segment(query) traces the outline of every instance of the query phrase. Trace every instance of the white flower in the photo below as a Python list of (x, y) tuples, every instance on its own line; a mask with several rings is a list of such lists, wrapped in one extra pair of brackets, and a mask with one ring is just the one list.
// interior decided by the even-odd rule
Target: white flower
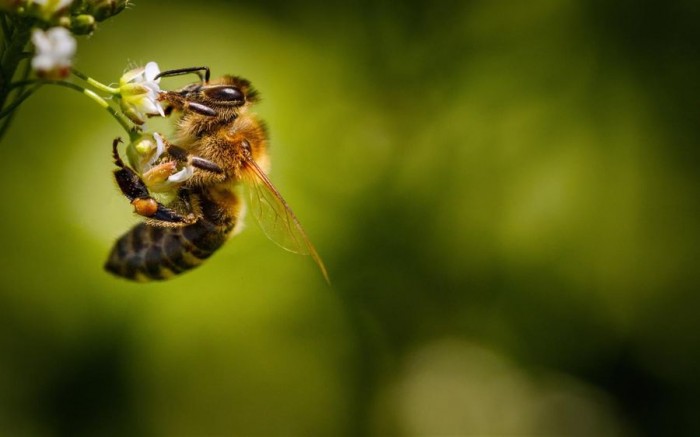
[(68, 8), (73, 1), (74, 0), (29, 0), (29, 5), (30, 9), (33, 5), (37, 5), (39, 8), (40, 14), (43, 18), (47, 20), (49, 19), (58, 12)]
[(32, 34), (32, 41), (36, 49), (36, 52), (31, 62), (32, 67), (40, 76), (54, 78), (62, 78), (68, 75), (73, 57), (76, 51), (76, 41), (72, 36), (68, 30), (62, 27), (54, 27), (45, 32), (36, 28)]
[(161, 135), (157, 133), (145, 134), (127, 146), (127, 155), (131, 165), (138, 173), (142, 174), (151, 169), (160, 158), (165, 151), (165, 147), (163, 139)]
[(160, 91), (159, 83), (160, 79), (154, 79), (160, 72), (158, 65), (154, 62), (150, 62), (144, 67), (136, 68), (125, 73), (120, 79), (119, 93), (121, 97), (120, 102), (122, 110), (134, 123), (140, 124), (144, 123), (147, 115), (157, 115), (164, 116), (163, 108), (157, 98)]
[(132, 166), (139, 174), (148, 187), (150, 191), (162, 194), (174, 194), (179, 186), (193, 176), (194, 168), (190, 165), (185, 165), (178, 171), (177, 169), (178, 165), (176, 161), (167, 158), (161, 161), (162, 156), (165, 152), (165, 143), (161, 135), (157, 133), (143, 135), (127, 147), (127, 155)]

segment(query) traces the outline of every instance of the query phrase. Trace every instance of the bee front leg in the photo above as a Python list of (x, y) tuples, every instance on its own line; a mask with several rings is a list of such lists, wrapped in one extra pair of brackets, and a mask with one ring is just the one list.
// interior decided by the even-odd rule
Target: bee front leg
[(211, 173), (220, 174), (224, 174), (224, 170), (217, 164), (209, 160), (200, 157), (194, 156), (190, 156), (190, 164), (194, 167)]
[(148, 189), (146, 185), (137, 173), (131, 167), (126, 166), (119, 155), (117, 148), (122, 139), (118, 138), (113, 141), (113, 152), (114, 162), (118, 169), (114, 171), (115, 179), (121, 191), (130, 201), (133, 206), (136, 213), (152, 220), (170, 223), (190, 223), (192, 219), (184, 216), (172, 209), (165, 206), (151, 197)]

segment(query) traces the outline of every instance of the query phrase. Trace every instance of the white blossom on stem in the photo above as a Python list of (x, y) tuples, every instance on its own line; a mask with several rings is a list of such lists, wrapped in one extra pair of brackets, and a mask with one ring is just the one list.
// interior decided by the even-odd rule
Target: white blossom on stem
[(158, 95), (160, 91), (159, 83), (160, 79), (154, 79), (160, 72), (158, 65), (154, 62), (150, 62), (144, 67), (136, 68), (125, 73), (120, 79), (119, 87), (120, 103), (123, 112), (136, 124), (143, 124), (148, 115), (157, 115), (164, 116), (164, 111), (158, 99)]
[(35, 54), (31, 62), (32, 67), (40, 77), (55, 78), (64, 78), (69, 74), (73, 56), (75, 55), (77, 45), (76, 41), (67, 29), (60, 27), (55, 27), (45, 31), (38, 29), (33, 30), (32, 37), (32, 41), (36, 49)]
[(139, 174), (143, 174), (152, 168), (161, 157), (165, 151), (165, 147), (163, 139), (161, 135), (157, 133), (145, 133), (127, 147), (127, 154), (130, 164)]
[(152, 192), (174, 194), (179, 186), (193, 176), (194, 168), (189, 164), (185, 164), (180, 170), (177, 162), (165, 156), (165, 142), (159, 133), (144, 134), (137, 140), (130, 144), (127, 148), (127, 153), (131, 165), (137, 171), (144, 182)]

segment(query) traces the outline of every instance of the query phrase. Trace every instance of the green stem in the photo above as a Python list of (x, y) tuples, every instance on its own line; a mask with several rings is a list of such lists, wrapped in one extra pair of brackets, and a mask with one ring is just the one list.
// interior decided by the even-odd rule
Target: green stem
[(12, 114), (15, 109), (25, 100), (32, 95), (35, 91), (39, 89), (42, 84), (38, 84), (37, 86), (29, 90), (15, 98), (14, 101), (1, 111), (0, 112), (0, 119), (7, 117)]
[(109, 104), (106, 100), (90, 90), (69, 82), (59, 81), (46, 81), (47, 84), (62, 86), (78, 91), (90, 98), (111, 114), (129, 135), (132, 141), (137, 138), (139, 129), (135, 126), (133, 127), (128, 119), (122, 114), (117, 111), (112, 107)]
[(0, 120), (12, 113), (13, 110), (27, 98), (43, 85), (53, 85), (65, 87), (79, 92), (85, 95), (91, 99), (104, 109), (108, 111), (129, 135), (132, 142), (138, 137), (140, 130), (137, 126), (132, 126), (129, 120), (122, 114), (109, 105), (107, 101), (93, 91), (73, 83), (57, 80), (45, 80), (41, 81), (36, 81), (37, 86), (27, 91), (21, 95), (9, 106), (0, 112)]
[(6, 13), (1, 13), (0, 16), (0, 24), (4, 38), (3, 43), (4, 44), (10, 39), (11, 35), (10, 27), (9, 26), (7, 21), (7, 17)]
[[(15, 96), (15, 100), (18, 96), (22, 96), (25, 90), (26, 86), (34, 82), (27, 79), (31, 70), (31, 66), (30, 62), (25, 62), (24, 69), (21, 75), (22, 81), (15, 82), (16, 86), (12, 86), (15, 84), (10, 84), (10, 89), (17, 88)], [(6, 118), (2, 124), (0, 128), (0, 141), (1, 141), (8, 129), (17, 111), (12, 111)]]
[(10, 83), (8, 86), (10, 90), (11, 90), (15, 88), (20, 88), (20, 89), (27, 86), (28, 85), (42, 83), (42, 80), (32, 79), (26, 79), (28, 80), (23, 80)]
[(18, 96), (13, 102), (0, 112), (0, 119), (7, 117), (13, 113), (14, 109), (16, 109), (19, 105), (36, 91), (40, 88), (41, 84), (40, 84), (35, 87)]
[(9, 85), (14, 76), (20, 61), (23, 59), (23, 52), (30, 38), (31, 24), (25, 20), (16, 20), (14, 30), (7, 41), (7, 45), (0, 59), (0, 108), (4, 108), (10, 91)]
[(0, 128), (0, 142), (6, 133), (17, 111), (14, 111), (9, 114), (2, 124)]
[[(3, 35), (3, 43), (2, 50), (0, 54), (0, 111), (4, 112), (9, 109), (6, 105), (12, 89), (10, 85), (14, 77), (20, 62), (24, 59), (24, 50), (30, 40), (32, 20), (21, 20), (23, 19), (12, 20), (8, 14), (3, 13), (1, 18)], [(34, 90), (25, 95), (21, 93), (23, 86), (14, 101), (9, 105), (13, 108), (17, 107), (19, 103), (28, 97)], [(0, 128), (0, 139), (5, 134), (12, 120), (12, 117), (7, 117)]]
[(114, 95), (119, 93), (119, 89), (115, 88), (105, 85), (98, 81), (94, 79), (75, 69), (71, 69), (72, 73), (76, 76), (82, 79), (92, 86), (101, 91), (103, 91)]

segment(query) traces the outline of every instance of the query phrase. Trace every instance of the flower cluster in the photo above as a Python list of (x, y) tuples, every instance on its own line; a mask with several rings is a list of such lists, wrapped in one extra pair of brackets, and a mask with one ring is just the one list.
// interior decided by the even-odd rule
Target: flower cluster
[[(123, 11), (128, 5), (128, 0), (0, 0), (0, 8), (15, 12), (19, 15), (28, 15), (33, 16), (50, 24), (59, 24), (68, 28), (75, 22), (83, 22), (79, 25), (80, 30), (71, 29), (75, 33), (82, 34), (92, 32), (95, 28), (95, 23), (103, 21)], [(92, 23), (90, 27), (86, 27), (86, 23)]]
[[(75, 36), (93, 32), (97, 23), (105, 20), (123, 11), (128, 5), (128, 0), (0, 0), (0, 19), (5, 24), (0, 30), (3, 34), (5, 44), (0, 46), (0, 71), (9, 72), (9, 80), (0, 82), (0, 137), (11, 120), (10, 114), (32, 93), (44, 85), (57, 85), (78, 91), (95, 101), (112, 115), (129, 134), (130, 140), (127, 152), (131, 165), (152, 191), (168, 195), (174, 193), (179, 185), (190, 178), (193, 173), (192, 167), (172, 159), (167, 152), (167, 142), (157, 133), (144, 133), (144, 125), (149, 117), (162, 117), (166, 114), (159, 100), (161, 91), (158, 77), (160, 70), (156, 62), (149, 62), (144, 66), (128, 70), (120, 78), (117, 86), (105, 85), (73, 68), (73, 60), (77, 47)], [(17, 70), (26, 72), (25, 76), (15, 80)], [(18, 69), (22, 63), (28, 63), (31, 68)], [(71, 81), (67, 78), (72, 75), (83, 81)], [(29, 78), (29, 71), (35, 72), (36, 78)], [(24, 55), (28, 52), (32, 53), (31, 58)], [(108, 94), (104, 98), (99, 93)]]
[[(0, 0), (0, 31), (3, 43), (0, 47), (0, 69), (3, 77), (0, 81), (0, 137), (6, 132), (11, 120), (10, 116), (31, 94), (44, 85), (53, 84), (81, 90), (81, 86), (64, 80), (72, 73), (82, 78), (82, 75), (73, 69), (73, 61), (77, 48), (76, 36), (93, 33), (98, 23), (115, 16), (128, 7), (130, 0)], [(145, 76), (133, 80), (142, 84), (124, 88), (124, 111), (141, 125), (145, 115), (162, 114), (162, 108), (154, 102), (158, 89), (152, 78)], [(96, 100), (102, 100), (104, 108), (108, 106), (104, 100), (90, 90), (85, 90), (86, 95)], [(97, 86), (98, 90), (119, 94), (119, 90), (104, 86)]]
[[(0, 14), (8, 16), (2, 17), (3, 21), (8, 22), (13, 29), (4, 28), (6, 41), (10, 34), (14, 40), (11, 45), (21, 49), (27, 43), (23, 35), (31, 36), (35, 55), (32, 61), (32, 67), (41, 77), (53, 79), (64, 78), (69, 72), (76, 49), (76, 41), (73, 35), (83, 35), (93, 33), (99, 21), (103, 21), (123, 11), (128, 5), (128, 0), (0, 0)], [(17, 64), (16, 58), (12, 56), (7, 60), (11, 64)], [(26, 30), (29, 26), (34, 28), (30, 35)]]

